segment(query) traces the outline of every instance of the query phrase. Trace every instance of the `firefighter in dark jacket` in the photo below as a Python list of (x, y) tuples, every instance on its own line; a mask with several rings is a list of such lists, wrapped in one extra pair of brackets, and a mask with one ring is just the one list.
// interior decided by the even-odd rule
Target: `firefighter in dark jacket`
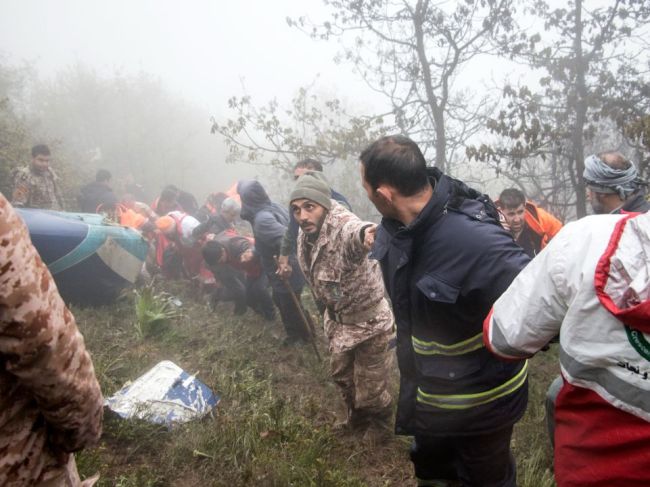
[(380, 261), (387, 290), (392, 302), (397, 328), (397, 353), (400, 372), (400, 391), (396, 421), (396, 434), (415, 435), (411, 455), (419, 485), (429, 486), (457, 479), (467, 486), (516, 486), (516, 474), (510, 446), (513, 425), (524, 413), (527, 403), (527, 361), (505, 363), (491, 356), (483, 344), (482, 323), (492, 305), (530, 259), (499, 224), (497, 210), (489, 198), (432, 168), (427, 170), (424, 157), (416, 144), (404, 136), (389, 136), (374, 142), (361, 155), (362, 182), (369, 198), (384, 217), (376, 232), (372, 256)]

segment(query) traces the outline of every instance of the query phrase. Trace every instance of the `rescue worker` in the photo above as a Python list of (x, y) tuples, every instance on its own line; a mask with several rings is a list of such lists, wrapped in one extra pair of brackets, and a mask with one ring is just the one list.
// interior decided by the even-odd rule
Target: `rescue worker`
[(199, 209), (196, 215), (197, 220), (198, 220), (202, 223), (206, 222), (210, 217), (218, 215), (220, 212), (221, 206), (224, 200), (229, 197), (225, 193), (221, 192), (212, 193), (207, 196), (204, 203)]
[(428, 486), (454, 479), (468, 486), (516, 486), (516, 472), (510, 446), (513, 425), (524, 413), (527, 403), (527, 362), (504, 363), (489, 353), (482, 341), (482, 324), (492, 305), (530, 259), (500, 224), (497, 209), (488, 197), (445, 175), (435, 168), (428, 168), (418, 145), (405, 136), (386, 136), (371, 144), (360, 156), (362, 182), (369, 198), (384, 217), (376, 232), (372, 255), (379, 260), (395, 317), (397, 330), (397, 354), (400, 373), (400, 390), (395, 429), (400, 435), (415, 435), (411, 455), (419, 485)]
[[(295, 255), (298, 235), (298, 224), (295, 220), (292, 213), (290, 211), (290, 220), (288, 228), (283, 238), (278, 263), (281, 272), (287, 272), (289, 264), (289, 256)], [(308, 171), (323, 172), (323, 167), (321, 163), (314, 159), (308, 158), (297, 162), (294, 168), (293, 178), (295, 182), (302, 175)], [(343, 195), (331, 188), (331, 197), (351, 211), (351, 206)]]
[[(623, 156), (620, 152), (612, 151), (606, 151), (590, 156), (585, 160), (583, 176), (588, 187), (588, 195), (594, 214), (617, 214), (635, 212), (647, 212), (650, 208), (650, 202), (645, 200), (645, 187), (647, 183), (640, 178), (634, 164)], [(563, 385), (562, 377), (558, 375), (548, 388), (545, 401), (547, 426), (551, 443), (554, 444), (555, 434), (554, 430), (555, 424), (554, 414), (557, 397)]]
[(181, 207), (178, 202), (178, 189), (172, 185), (167, 185), (161, 192), (159, 196), (154, 201), (151, 206), (153, 211), (160, 216), (164, 216), (171, 211), (180, 211)]
[(207, 233), (211, 233), (215, 235), (219, 235), (225, 233), (236, 234), (235, 225), (235, 221), (239, 218), (241, 211), (241, 205), (234, 198), (226, 197), (221, 204), (219, 212), (211, 215), (203, 222), (194, 229), (193, 233), (195, 237), (199, 237)]
[(504, 216), (506, 224), (516, 243), (521, 246), (529, 257), (533, 258), (540, 252), (562, 227), (562, 223), (552, 215), (532, 202), (527, 201), (523, 192), (515, 188), (508, 188), (501, 193), (496, 203)]
[(542, 252), (519, 275), (496, 303), (490, 318), (485, 321), (484, 338), (493, 353), (508, 360), (521, 360), (534, 355), (559, 333), (560, 350), (559, 357), (563, 380), (555, 406), (555, 476), (559, 487), (597, 486), (650, 486), (650, 449), (650, 346), (647, 339), (650, 334), (650, 280), (647, 257), (650, 253), (650, 214), (612, 215), (590, 216), (567, 225)]
[(244, 314), (248, 306), (268, 321), (274, 321), (275, 313), (273, 302), (268, 290), (268, 280), (262, 269), (259, 257), (254, 250), (254, 239), (239, 235), (226, 233), (220, 236), (208, 239), (202, 249), (202, 255), (216, 279), (221, 283), (222, 287), (218, 288), (213, 295), (213, 304), (218, 301), (233, 301), (235, 304), (234, 315)]
[(158, 218), (156, 214), (146, 203), (136, 200), (133, 194), (127, 193), (123, 195), (121, 202), (117, 205), (120, 210), (119, 215), (119, 222), (121, 225), (136, 229), (141, 230), (148, 240), (150, 239), (148, 233), (155, 230), (155, 223)]
[(5, 198), (0, 195), (0, 326), (0, 440), (0, 485), (11, 487), (34, 485), (63, 486), (93, 485), (96, 477), (81, 483), (77, 472), (73, 453), (96, 443), (100, 437), (103, 408), (103, 400), (90, 357), (86, 350), (73, 316), (66, 307), (47, 268), (32, 245), (26, 226)]
[(32, 160), (30, 165), (17, 170), (14, 174), (13, 183), (12, 204), (16, 207), (39, 208), (57, 210), (63, 210), (64, 206), (58, 183), (58, 177), (50, 166), (51, 157), (50, 148), (42, 143), (31, 148)]
[(195, 218), (181, 211), (173, 211), (157, 219), (155, 224), (160, 233), (157, 240), (156, 257), (158, 265), (166, 276), (172, 278), (184, 277), (192, 279), (200, 275), (202, 261), (201, 250), (198, 238), (194, 236), (193, 231), (200, 224)]
[(595, 214), (631, 212), (647, 212), (650, 208), (650, 203), (645, 198), (647, 183), (639, 177), (636, 166), (619, 152), (613, 151), (606, 151), (598, 154), (589, 156), (585, 161), (583, 176), (587, 185), (589, 199)]
[[(252, 227), (256, 250), (260, 257), (264, 271), (268, 278), (272, 289), (273, 300), (280, 313), (287, 336), (284, 341), (285, 346), (306, 342), (310, 336), (302, 320), (300, 311), (296, 306), (290, 293), (294, 293), (299, 301), (304, 284), (304, 279), (300, 272), (294, 272), (286, 284), (282, 282), (281, 277), (276, 274), (277, 267), (275, 259), (279, 254), (282, 238), (286, 232), (289, 221), (289, 216), (287, 210), (278, 204), (271, 201), (263, 187), (258, 181), (250, 180), (238, 182), (237, 191), (240, 196), (242, 205), (241, 217), (250, 223)], [(292, 256), (290, 262), (293, 261), (295, 266), (295, 257)]]
[(80, 211), (88, 213), (97, 213), (103, 210), (107, 211), (116, 207), (118, 200), (110, 186), (111, 173), (104, 169), (99, 169), (96, 174), (95, 181), (86, 185), (81, 188), (78, 200)]
[(384, 288), (378, 263), (368, 259), (368, 249), (365, 245), (365, 231), (375, 227), (373, 223), (363, 221), (331, 197), (331, 190), (321, 172), (307, 172), (298, 179), (290, 198), (290, 208), (300, 227), (297, 250), (299, 264), (316, 298), (325, 307), (324, 320), (325, 332), (329, 340), (331, 374), (341, 392), (347, 408), (346, 421), (340, 425), (353, 431), (367, 431), (366, 439), (371, 441), (388, 432), (392, 413), (391, 396), (388, 387), (392, 360), (388, 345), (394, 337), (392, 312), (384, 294)]

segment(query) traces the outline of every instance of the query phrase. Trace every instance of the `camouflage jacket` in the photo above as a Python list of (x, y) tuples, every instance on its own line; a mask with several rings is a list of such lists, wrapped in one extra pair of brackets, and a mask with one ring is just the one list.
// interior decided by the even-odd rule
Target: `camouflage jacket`
[(330, 350), (335, 353), (351, 349), (366, 340), (381, 333), (390, 332), (393, 327), (393, 316), (385, 296), (382, 276), (378, 263), (368, 258), (368, 252), (364, 247), (362, 237), (362, 229), (372, 224), (363, 221), (336, 201), (332, 200), (332, 207), (325, 218), (316, 242), (310, 243), (301, 229), (298, 238), (298, 260), (308, 282), (316, 297), (326, 308), (324, 316), (325, 331), (330, 341)]
[(14, 172), (12, 200), (12, 204), (17, 207), (40, 208), (58, 210), (63, 210), (63, 200), (58, 185), (58, 177), (51, 168), (42, 173), (34, 171), (30, 165), (19, 169)]
[(51, 275), (33, 247), (26, 227), (6, 199), (0, 195), (0, 486), (40, 485), (59, 478), (70, 462), (70, 453), (96, 442), (100, 435), (103, 410), (103, 400), (90, 357), (85, 348), (83, 338), (76, 326), (74, 318), (61, 299)]

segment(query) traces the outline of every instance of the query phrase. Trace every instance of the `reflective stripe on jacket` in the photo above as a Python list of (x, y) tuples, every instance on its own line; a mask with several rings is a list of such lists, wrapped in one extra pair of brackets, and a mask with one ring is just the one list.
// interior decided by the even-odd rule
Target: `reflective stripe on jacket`
[(498, 223), (498, 216), (492, 202), (463, 184), (432, 169), (433, 196), (416, 220), (406, 227), (393, 220), (384, 219), (377, 233), (372, 255), (380, 261), (387, 290), (391, 298), (397, 326), (397, 355), (401, 374), (396, 429), (399, 434), (414, 434), (431, 436), (466, 435), (486, 433), (511, 425), (519, 419), (525, 410), (527, 399), (527, 368), (525, 362), (505, 363), (493, 357), (483, 345), (480, 334), (483, 320), (492, 305), (529, 260), (523, 251)]

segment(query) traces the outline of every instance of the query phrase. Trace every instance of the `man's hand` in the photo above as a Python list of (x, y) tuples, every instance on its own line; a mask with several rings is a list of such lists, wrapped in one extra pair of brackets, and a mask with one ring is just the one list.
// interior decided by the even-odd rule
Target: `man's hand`
[(371, 250), (374, 243), (376, 232), (377, 226), (378, 225), (374, 224), (365, 228), (363, 245), (366, 250), (369, 251)]
[(277, 269), (276, 274), (283, 279), (288, 279), (292, 273), (292, 269), (289, 263), (289, 257), (280, 255), (277, 259)]
[(245, 251), (240, 255), (240, 262), (243, 263), (248, 263), (252, 261), (254, 257), (253, 249), (249, 249)]

